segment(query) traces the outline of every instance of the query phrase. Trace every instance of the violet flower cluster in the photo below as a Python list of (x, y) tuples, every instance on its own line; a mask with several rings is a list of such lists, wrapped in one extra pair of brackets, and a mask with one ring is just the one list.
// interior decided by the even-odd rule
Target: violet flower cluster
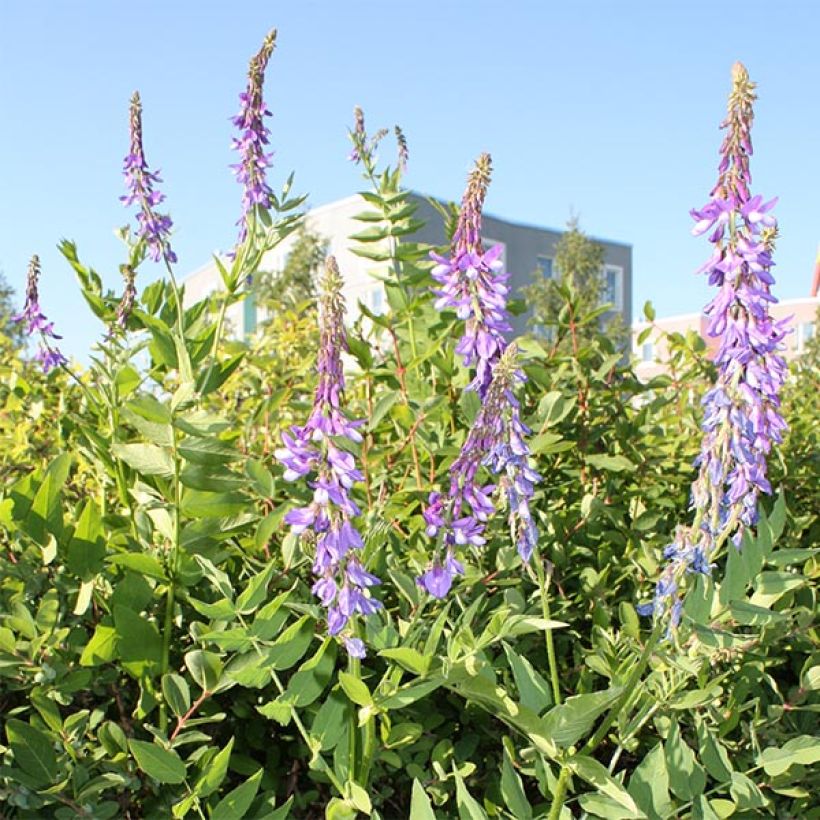
[(671, 627), (677, 626), (681, 614), (680, 581), (688, 573), (710, 574), (712, 558), (729, 537), (739, 549), (744, 531), (756, 523), (759, 493), (771, 493), (765, 460), (773, 445), (781, 442), (786, 426), (780, 413), (779, 391), (786, 377), (786, 363), (779, 353), (789, 320), (774, 322), (769, 314), (768, 305), (777, 301), (770, 291), (774, 281), (771, 271), (776, 222), (770, 211), (776, 202), (750, 193), (751, 130), (755, 87), (741, 63), (733, 67), (733, 87), (728, 107), (718, 180), (705, 206), (691, 212), (695, 220), (694, 235), (708, 234), (715, 251), (701, 270), (719, 291), (706, 308), (709, 335), (720, 340), (715, 359), (718, 372), (715, 386), (704, 395), (703, 443), (696, 464), (700, 469), (691, 489), (695, 520), (691, 530), (680, 528), (675, 542), (666, 548), (665, 557), (670, 560), (662, 575), (652, 603), (641, 606), (642, 613), (661, 615), (669, 608)]
[(169, 263), (174, 263), (178, 260), (171, 247), (169, 239), (173, 223), (169, 215), (158, 213), (155, 209), (166, 197), (154, 186), (162, 181), (158, 173), (150, 171), (144, 154), (142, 130), (142, 107), (139, 92), (134, 92), (130, 105), (130, 149), (124, 160), (124, 173), (127, 191), (120, 199), (126, 206), (137, 204), (139, 208), (137, 215), (138, 227), (137, 236), (145, 242), (149, 256), (156, 262), (164, 259)]
[(485, 252), (481, 238), (482, 210), (491, 175), (491, 157), (484, 152), (477, 160), (468, 180), (449, 257), (430, 254), (437, 263), (431, 274), (441, 287), (435, 291), (438, 298), (435, 304), (438, 309), (449, 308), (455, 311), (459, 318), (466, 321), (465, 332), (455, 350), (462, 356), (464, 365), (476, 368), (475, 376), (468, 389), (476, 390), (481, 398), (485, 397), (491, 381), (493, 365), (499, 360), (505, 346), (504, 333), (511, 331), (506, 306), (508, 274), (504, 272), (501, 257), (503, 246), (499, 244)]
[(273, 156), (267, 150), (270, 132), (265, 123), (265, 118), (272, 116), (263, 99), (264, 74), (276, 41), (276, 30), (271, 30), (264, 40), (259, 52), (249, 62), (247, 89), (239, 95), (241, 106), (239, 112), (232, 120), (240, 134), (232, 139), (232, 148), (240, 153), (240, 161), (231, 166), (238, 182), (243, 186), (242, 213), (237, 223), (240, 229), (237, 244), (242, 244), (248, 236), (248, 221), (256, 206), (269, 210), (274, 200), (274, 194), (267, 181), (266, 173)]
[[(434, 597), (443, 598), (450, 590), (454, 577), (464, 573), (464, 567), (456, 556), (457, 549), (466, 545), (481, 546), (485, 543), (484, 530), (495, 509), (493, 495), (497, 493), (506, 500), (511, 533), (523, 562), (529, 561), (538, 539), (538, 533), (531, 516), (530, 503), (539, 475), (528, 465), (529, 449), (524, 438), (530, 431), (521, 421), (519, 404), (513, 392), (515, 385), (526, 379), (516, 365), (517, 347), (513, 344), (505, 349), (493, 369), (492, 379), (484, 400), (458, 456), (450, 467), (450, 488), (446, 497), (433, 492), (423, 513), (429, 537), (441, 535), (432, 564), (418, 579), (418, 584)], [(497, 484), (481, 485), (477, 474), (483, 465), (498, 477)]]
[(54, 332), (53, 325), (42, 312), (39, 303), (39, 295), (38, 282), (41, 271), (39, 256), (33, 255), (28, 266), (25, 303), (22, 311), (12, 316), (11, 320), (17, 323), (24, 323), (24, 331), (30, 336), (36, 333), (40, 335), (40, 343), (34, 358), (40, 362), (45, 373), (49, 373), (53, 369), (57, 367), (67, 365), (68, 361), (51, 341), (63, 338)]
[(365, 616), (377, 611), (382, 604), (370, 595), (370, 588), (380, 583), (378, 578), (365, 570), (361, 562), (362, 538), (352, 521), (361, 512), (350, 496), (352, 485), (363, 478), (352, 455), (339, 446), (340, 441), (359, 442), (363, 439), (358, 431), (361, 422), (348, 419), (341, 405), (345, 383), (342, 364), (342, 352), (348, 350), (344, 321), (344, 303), (341, 293), (342, 280), (335, 260), (331, 255), (327, 261), (319, 303), (320, 327), (320, 345), (317, 368), (319, 377), (311, 413), (305, 425), (293, 427), (282, 435), (283, 445), (275, 454), (285, 468), (284, 478), (291, 482), (312, 476), (308, 483), (313, 491), (313, 500), (307, 507), (290, 510), (284, 518), (294, 533), (301, 535), (310, 532), (315, 543), (314, 574), (316, 578), (312, 590), (327, 609), (328, 632), (333, 636), (346, 632), (342, 639), (350, 655), (363, 658), (365, 652), (364, 643), (351, 629), (351, 619), (357, 614)]
[[(369, 139), (365, 127), (364, 113), (359, 106), (354, 106), (354, 128), (349, 133), (349, 137), (354, 147), (348, 155), (348, 159), (356, 164), (364, 164), (366, 168), (372, 166), (376, 161), (375, 153), (381, 140), (390, 132), (384, 128), (380, 129)], [(403, 170), (408, 157), (406, 140), (397, 125), (396, 134), (399, 146), (399, 163)]]

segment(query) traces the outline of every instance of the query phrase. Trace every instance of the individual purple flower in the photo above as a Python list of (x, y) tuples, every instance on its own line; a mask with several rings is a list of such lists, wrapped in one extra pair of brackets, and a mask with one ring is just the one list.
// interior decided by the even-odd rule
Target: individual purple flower
[(12, 316), (11, 320), (17, 323), (24, 323), (24, 330), (27, 335), (39, 334), (40, 344), (34, 358), (41, 363), (45, 373), (49, 373), (54, 368), (67, 365), (67, 360), (51, 340), (57, 340), (63, 338), (54, 332), (53, 323), (42, 313), (39, 302), (39, 293), (40, 261), (38, 255), (33, 255), (28, 266), (25, 303), (22, 311)]
[(328, 257), (319, 300), (320, 342), (317, 366), (318, 380), (311, 412), (304, 426), (294, 426), (282, 435), (283, 447), (276, 450), (275, 456), (285, 468), (284, 478), (290, 482), (307, 478), (313, 493), (311, 503), (306, 507), (292, 509), (285, 515), (285, 521), (297, 536), (310, 531), (315, 542), (313, 572), (316, 579), (311, 590), (327, 610), (328, 632), (340, 636), (352, 657), (363, 657), (365, 645), (352, 633), (352, 620), (356, 615), (367, 616), (377, 611), (382, 604), (370, 595), (370, 588), (379, 585), (379, 579), (365, 569), (361, 562), (363, 539), (352, 522), (361, 512), (350, 496), (352, 486), (363, 478), (352, 454), (340, 448), (342, 441), (361, 442), (360, 422), (348, 419), (342, 406), (345, 383), (341, 356), (348, 349), (344, 321), (344, 304), (341, 292), (342, 281), (335, 259)]
[(437, 309), (450, 308), (466, 323), (464, 334), (456, 347), (456, 352), (462, 356), (464, 365), (476, 368), (475, 376), (469, 387), (484, 398), (491, 382), (493, 365), (498, 361), (506, 345), (504, 334), (510, 331), (509, 316), (506, 307), (508, 274), (504, 272), (501, 257), (503, 246), (499, 244), (485, 251), (481, 236), (482, 210), (491, 175), (491, 159), (488, 153), (479, 156), (469, 177), (450, 251), (447, 257), (432, 253), (432, 257), (437, 263), (431, 274), (441, 286), (434, 291), (438, 298), (435, 304)]
[(145, 242), (148, 254), (153, 261), (157, 262), (163, 259), (169, 263), (175, 263), (177, 258), (170, 245), (169, 238), (173, 224), (170, 216), (158, 213), (155, 209), (166, 197), (154, 186), (162, 181), (158, 172), (151, 172), (146, 160), (143, 147), (142, 122), (142, 107), (139, 92), (135, 91), (131, 99), (130, 108), (130, 149), (124, 160), (123, 172), (126, 182), (127, 193), (119, 198), (127, 206), (137, 204), (139, 209), (137, 215), (138, 228), (137, 233), (138, 237)]
[(274, 203), (274, 195), (267, 181), (266, 173), (273, 156), (267, 150), (271, 133), (265, 123), (265, 118), (272, 116), (263, 99), (264, 76), (267, 65), (275, 46), (277, 33), (275, 29), (268, 33), (258, 53), (250, 60), (246, 90), (239, 95), (241, 104), (239, 113), (231, 120), (240, 133), (232, 139), (232, 148), (240, 154), (240, 161), (231, 167), (238, 182), (243, 186), (242, 213), (237, 223), (240, 229), (237, 244), (242, 244), (248, 236), (249, 219), (257, 206), (267, 211)]
[(695, 235), (707, 234), (714, 251), (700, 270), (719, 291), (704, 310), (709, 318), (708, 334), (720, 341), (715, 358), (717, 373), (715, 385), (703, 396), (702, 447), (696, 462), (699, 472), (692, 486), (692, 505), (696, 516), (691, 530), (680, 530), (674, 544), (664, 553), (669, 562), (662, 575), (653, 603), (643, 608), (660, 616), (669, 609), (673, 623), (680, 615), (680, 580), (688, 573), (709, 574), (715, 553), (729, 537), (739, 549), (744, 532), (757, 522), (759, 493), (771, 493), (766, 458), (774, 444), (781, 443), (786, 426), (780, 412), (779, 391), (786, 377), (786, 364), (780, 353), (789, 320), (773, 321), (768, 306), (777, 301), (769, 290), (774, 283), (772, 254), (777, 228), (772, 209), (776, 201), (750, 194), (754, 87), (744, 66), (737, 62), (733, 69), (733, 88), (729, 101), (718, 178), (706, 205), (692, 213)]
[[(513, 344), (507, 347), (493, 369), (493, 377), (485, 398), (457, 458), (450, 467), (450, 487), (446, 498), (437, 492), (431, 493), (423, 515), (428, 536), (440, 538), (432, 563), (418, 579), (418, 584), (434, 597), (442, 598), (450, 591), (454, 576), (464, 574), (464, 567), (455, 557), (457, 549), (469, 545), (479, 547), (485, 544), (484, 532), (488, 521), (495, 511), (494, 494), (500, 495), (507, 505), (509, 525), (522, 561), (530, 561), (538, 537), (529, 506), (539, 476), (528, 464), (529, 450), (523, 438), (530, 432), (520, 419), (520, 407), (513, 388), (525, 378), (516, 365), (517, 347)], [(498, 477), (495, 484), (482, 484), (478, 474), (483, 465)]]

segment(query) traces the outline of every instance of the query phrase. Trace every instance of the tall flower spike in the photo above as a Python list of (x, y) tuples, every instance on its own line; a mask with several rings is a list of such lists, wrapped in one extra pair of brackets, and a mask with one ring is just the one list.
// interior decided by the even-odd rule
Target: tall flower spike
[(669, 562), (662, 575), (653, 602), (642, 607), (645, 614), (670, 612), (670, 626), (676, 627), (681, 615), (680, 580), (688, 573), (709, 573), (715, 553), (729, 537), (739, 549), (744, 531), (757, 522), (759, 493), (770, 493), (766, 457), (774, 444), (781, 442), (786, 426), (780, 414), (779, 392), (787, 374), (785, 361), (779, 353), (790, 320), (774, 322), (769, 314), (769, 305), (777, 301), (771, 294), (774, 241), (777, 229), (771, 210), (777, 199), (764, 202), (761, 195), (751, 196), (750, 158), (752, 154), (751, 132), (755, 86), (743, 65), (737, 62), (732, 70), (733, 86), (729, 101), (717, 181), (705, 206), (690, 213), (696, 222), (693, 235), (708, 234), (714, 252), (701, 269), (719, 292), (704, 310), (709, 317), (708, 334), (720, 341), (716, 356), (717, 380), (704, 397), (703, 442), (696, 464), (699, 469), (692, 487), (693, 527), (679, 528), (675, 541), (664, 550)]
[(431, 275), (442, 286), (434, 291), (438, 297), (435, 307), (453, 309), (459, 318), (466, 321), (465, 332), (456, 349), (467, 367), (476, 366), (476, 375), (468, 388), (476, 391), (483, 399), (491, 382), (493, 365), (500, 357), (506, 345), (504, 334), (511, 330), (506, 305), (508, 274), (504, 273), (501, 258), (503, 246), (499, 244), (485, 252), (481, 236), (482, 212), (487, 189), (491, 178), (491, 157), (485, 152), (478, 159), (469, 177), (449, 257), (430, 254), (437, 263)]
[(35, 359), (40, 362), (46, 374), (56, 367), (66, 365), (67, 360), (51, 340), (62, 339), (53, 331), (53, 323), (42, 313), (39, 303), (39, 291), (40, 261), (38, 255), (33, 255), (28, 266), (25, 305), (21, 312), (11, 317), (14, 322), (25, 323), (24, 329), (27, 335), (39, 334), (40, 342)]
[(232, 139), (232, 148), (240, 153), (240, 161), (231, 166), (238, 182), (243, 186), (242, 213), (237, 223), (240, 229), (237, 244), (242, 244), (248, 236), (248, 220), (257, 206), (267, 210), (273, 205), (274, 195), (267, 181), (266, 172), (272, 160), (272, 153), (267, 152), (270, 132), (265, 123), (265, 118), (272, 116), (263, 99), (264, 74), (270, 57), (275, 47), (277, 33), (274, 28), (267, 35), (258, 53), (250, 60), (246, 90), (239, 95), (241, 105), (238, 113), (232, 120), (240, 134)]
[(317, 367), (318, 382), (310, 415), (304, 426), (296, 426), (282, 435), (283, 446), (274, 453), (285, 468), (284, 479), (295, 482), (309, 477), (308, 485), (313, 491), (313, 501), (306, 507), (289, 511), (284, 518), (295, 534), (312, 532), (315, 547), (313, 592), (327, 609), (328, 632), (332, 635), (343, 635), (343, 641), (349, 653), (356, 657), (364, 657), (364, 644), (355, 634), (350, 621), (356, 614), (369, 615), (381, 608), (381, 603), (370, 596), (369, 588), (380, 583), (379, 579), (364, 569), (360, 557), (364, 542), (352, 521), (361, 512), (350, 496), (351, 487), (363, 477), (350, 453), (340, 448), (341, 439), (359, 443), (361, 422), (349, 420), (342, 408), (344, 381), (342, 354), (347, 348), (341, 278), (335, 259), (330, 255), (321, 284), (319, 304), (320, 344)]
[(126, 182), (127, 193), (119, 198), (127, 206), (137, 204), (139, 209), (137, 215), (138, 227), (137, 236), (145, 242), (149, 256), (156, 262), (164, 259), (169, 263), (175, 263), (177, 258), (170, 245), (169, 238), (173, 224), (170, 216), (158, 213), (155, 209), (166, 197), (154, 186), (162, 181), (158, 172), (151, 172), (146, 160), (143, 147), (142, 122), (142, 107), (139, 92), (135, 91), (131, 98), (129, 123), (130, 127), (130, 149), (124, 160), (123, 172)]
[[(485, 543), (484, 530), (495, 509), (492, 497), (496, 491), (503, 496), (507, 506), (510, 529), (523, 561), (530, 559), (538, 538), (529, 507), (535, 484), (541, 478), (528, 464), (529, 450), (523, 438), (531, 431), (520, 421), (519, 404), (514, 394), (515, 385), (526, 379), (516, 364), (517, 347), (513, 344), (506, 349), (494, 368), (492, 380), (485, 398), (458, 456), (450, 468), (450, 488), (446, 499), (438, 493), (431, 493), (424, 516), (430, 538), (441, 534), (432, 563), (417, 583), (435, 597), (442, 598), (448, 593), (455, 575), (463, 574), (464, 568), (456, 556), (457, 549), (466, 545), (481, 546)], [(477, 472), (483, 464), (498, 476), (498, 484), (480, 485)]]

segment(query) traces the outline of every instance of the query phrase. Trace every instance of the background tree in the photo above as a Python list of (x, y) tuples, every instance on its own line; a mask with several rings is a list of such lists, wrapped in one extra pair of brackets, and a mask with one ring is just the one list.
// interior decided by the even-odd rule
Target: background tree
[(0, 270), (0, 343), (4, 347), (9, 344), (13, 349), (18, 350), (23, 346), (23, 326), (10, 320), (12, 315), (17, 312), (13, 302), (15, 291), (8, 283), (2, 270)]
[(552, 337), (561, 311), (568, 302), (566, 290), (570, 292), (572, 304), (579, 314), (598, 321), (587, 322), (584, 327), (580, 327), (576, 339), (589, 340), (597, 336), (602, 328), (617, 346), (623, 346), (627, 337), (627, 329), (619, 312), (600, 312), (604, 289), (603, 269), (605, 251), (603, 246), (591, 239), (580, 227), (577, 216), (573, 216), (568, 220), (567, 229), (556, 244), (552, 278), (546, 278), (539, 269), (534, 272), (532, 284), (522, 289), (532, 316), (529, 321), (536, 331)]
[(328, 249), (328, 239), (320, 234), (303, 225), (295, 234), (293, 245), (281, 270), (266, 272), (258, 276), (257, 297), (259, 306), (265, 309), (268, 314), (278, 312), (282, 305), (289, 307), (306, 301), (315, 302), (317, 276), (323, 265)]

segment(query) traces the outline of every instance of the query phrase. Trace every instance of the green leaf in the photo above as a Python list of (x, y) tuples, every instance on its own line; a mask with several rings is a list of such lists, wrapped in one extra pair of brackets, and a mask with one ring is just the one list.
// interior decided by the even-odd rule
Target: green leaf
[(40, 730), (29, 724), (14, 718), (9, 718), (6, 723), (6, 736), (17, 766), (27, 774), (36, 788), (52, 785), (57, 781), (60, 771), (57, 758), (53, 748), (51, 738)]
[(226, 746), (213, 757), (207, 764), (203, 773), (196, 783), (194, 789), (195, 793), (201, 797), (206, 797), (216, 791), (226, 777), (231, 753), (234, 743), (234, 738), (232, 737)]
[(553, 701), (550, 685), (533, 667), (527, 659), (519, 655), (508, 645), (504, 644), (504, 650), (511, 668), (521, 702), (538, 714), (542, 713), (546, 708), (552, 705)]
[(222, 676), (223, 666), (220, 656), (208, 651), (196, 649), (185, 654), (184, 659), (185, 664), (193, 678), (203, 691), (212, 692), (216, 690)]
[(682, 739), (677, 721), (673, 720), (665, 742), (665, 754), (670, 786), (672, 793), (683, 801), (691, 801), (698, 795), (702, 794), (706, 784), (706, 777), (702, 767), (698, 764), (691, 749)]
[(744, 811), (762, 807), (767, 804), (767, 800), (756, 784), (747, 776), (738, 772), (733, 772), (731, 781), (730, 792), (732, 798), (740, 811)]
[(275, 562), (269, 562), (265, 568), (248, 581), (236, 601), (236, 610), (243, 614), (248, 614), (256, 610), (258, 606), (264, 602), (267, 596), (267, 589), (271, 579), (276, 569)]
[(707, 726), (703, 718), (696, 718), (696, 727), (699, 745), (699, 756), (706, 770), (713, 779), (719, 783), (730, 782), (733, 769), (729, 755), (714, 734)]
[(502, 796), (506, 806), (517, 820), (530, 820), (533, 816), (531, 807), (526, 797), (521, 779), (515, 768), (505, 745), (503, 752), (501, 779), (500, 783)]
[(599, 792), (608, 796), (629, 812), (629, 818), (642, 818), (646, 815), (639, 809), (633, 798), (621, 784), (612, 777), (604, 766), (596, 760), (584, 755), (570, 758), (566, 763), (573, 772), (596, 788)]
[(156, 625), (127, 607), (116, 605), (114, 609), (114, 621), (116, 632), (117, 652), (124, 668), (137, 678), (145, 674), (151, 676), (157, 674), (161, 665), (162, 657), (162, 640)]
[(622, 693), (622, 687), (617, 687), (598, 692), (569, 697), (564, 703), (551, 709), (544, 717), (544, 729), (549, 737), (557, 744), (565, 748), (575, 744), (589, 732), (594, 725), (598, 717), (610, 707)]
[(315, 622), (310, 616), (305, 615), (283, 632), (268, 651), (267, 656), (267, 663), (270, 668), (276, 670), (287, 670), (296, 664), (306, 652), (314, 636)]
[(594, 454), (586, 456), (586, 462), (597, 469), (613, 472), (633, 471), (637, 468), (632, 462), (623, 455)]
[(282, 698), (297, 707), (303, 707), (311, 704), (319, 697), (329, 683), (334, 669), (337, 652), (336, 642), (327, 637), (314, 655), (300, 666), (299, 670), (290, 678), (287, 688)]
[(67, 549), (66, 565), (70, 571), (85, 581), (90, 580), (102, 569), (105, 552), (105, 546), (102, 539), (101, 517), (98, 506), (92, 499), (87, 499), (80, 514), (72, 537)]
[(425, 675), (431, 663), (431, 658), (423, 655), (416, 650), (409, 647), (399, 647), (395, 648), (389, 648), (381, 650), (378, 654), (383, 657), (397, 661), (400, 666), (418, 675)]
[(139, 768), (160, 783), (172, 785), (184, 782), (186, 775), (186, 766), (175, 751), (165, 749), (154, 743), (131, 739), (128, 744)]
[(457, 771), (454, 771), (454, 776), (456, 783), (456, 800), (458, 812), (460, 820), (488, 820), (486, 813), (479, 803), (470, 794), (466, 787), (462, 778)]
[(172, 457), (168, 451), (154, 444), (140, 443), (125, 444), (118, 442), (112, 442), (111, 451), (115, 457), (120, 459), (142, 476), (155, 476), (170, 478), (174, 475), (174, 466)]
[(84, 648), (80, 658), (80, 666), (94, 666), (112, 661), (116, 655), (117, 632), (114, 627), (98, 624), (93, 635)]
[(673, 814), (671, 800), (669, 794), (669, 777), (666, 765), (663, 744), (659, 742), (644, 758), (634, 771), (629, 782), (628, 791), (637, 805), (647, 816), (651, 820), (665, 820)]
[(62, 512), (60, 502), (61, 490), (67, 479), (72, 457), (65, 453), (58, 456), (50, 463), (36, 492), (26, 515), (18, 514), (15, 504), (15, 519), (25, 519), (25, 531), (42, 546), (47, 546), (49, 533), (59, 538), (62, 527)]
[(176, 716), (180, 717), (186, 714), (191, 705), (190, 692), (187, 682), (180, 675), (173, 673), (168, 673), (162, 676), (161, 687), (164, 699)]
[(242, 456), (233, 446), (219, 439), (208, 437), (190, 437), (181, 441), (178, 448), (179, 452), (187, 461), (204, 466), (213, 466), (237, 460)]
[(783, 774), (796, 764), (809, 766), (820, 761), (820, 738), (806, 735), (801, 735), (786, 742), (781, 748), (771, 747), (764, 749), (758, 758), (758, 763), (762, 765), (766, 774), (773, 778)]
[(412, 793), (409, 820), (436, 820), (436, 816), (433, 810), (431, 802), (420, 782), (414, 778), (412, 788)]
[(107, 561), (110, 564), (132, 570), (144, 576), (154, 578), (158, 580), (167, 580), (167, 576), (164, 568), (158, 559), (148, 554), (135, 552), (133, 553), (119, 553), (108, 557)]
[(372, 697), (366, 684), (362, 680), (347, 672), (341, 671), (339, 674), (339, 682), (343, 690), (349, 699), (354, 703), (360, 706), (371, 706), (373, 703)]

